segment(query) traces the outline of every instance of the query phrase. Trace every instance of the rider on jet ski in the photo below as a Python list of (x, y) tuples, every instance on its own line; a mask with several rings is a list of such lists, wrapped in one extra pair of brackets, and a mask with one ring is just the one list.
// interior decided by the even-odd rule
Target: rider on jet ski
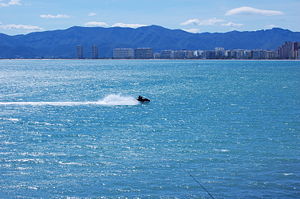
[(137, 100), (140, 102), (150, 102), (150, 100), (141, 96), (138, 96)]

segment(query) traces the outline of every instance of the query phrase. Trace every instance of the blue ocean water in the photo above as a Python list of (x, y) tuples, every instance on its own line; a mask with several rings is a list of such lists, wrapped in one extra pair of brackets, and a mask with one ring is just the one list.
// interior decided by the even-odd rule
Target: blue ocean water
[[(211, 198), (195, 180), (207, 189), (216, 198), (300, 198), (300, 61), (213, 61), (115, 60), (0, 60), (0, 198)], [(150, 104), (138, 104), (134, 98), (140, 94), (151, 99)]]

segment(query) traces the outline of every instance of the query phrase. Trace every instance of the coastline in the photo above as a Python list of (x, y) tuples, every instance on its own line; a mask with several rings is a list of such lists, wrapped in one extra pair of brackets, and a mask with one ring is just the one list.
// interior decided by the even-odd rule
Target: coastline
[(69, 58), (71, 59), (65, 58), (46, 58), (42, 59), (32, 58), (0, 58), (0, 60), (79, 60), (96, 60), (118, 60), (116, 61), (125, 60), (147, 60), (152, 61), (161, 60), (166, 61), (170, 60), (189, 61), (300, 61), (300, 59), (119, 59), (105, 58), (93, 59), (91, 58), (83, 59)]

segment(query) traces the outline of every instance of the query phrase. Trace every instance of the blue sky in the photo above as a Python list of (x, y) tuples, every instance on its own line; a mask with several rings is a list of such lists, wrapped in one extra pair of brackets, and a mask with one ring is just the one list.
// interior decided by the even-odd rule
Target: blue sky
[(268, 29), (274, 27), (279, 27), (300, 32), (300, 0), (194, 0), (0, 0), (0, 32), (11, 35), (20, 34), (25, 34), (30, 32), (60, 29), (65, 29), (72, 26), (94, 26), (111, 27), (115, 26), (135, 28), (146, 25), (158, 25), (173, 29), (182, 29), (191, 32), (225, 32), (234, 30), (247, 31), (262, 29)]

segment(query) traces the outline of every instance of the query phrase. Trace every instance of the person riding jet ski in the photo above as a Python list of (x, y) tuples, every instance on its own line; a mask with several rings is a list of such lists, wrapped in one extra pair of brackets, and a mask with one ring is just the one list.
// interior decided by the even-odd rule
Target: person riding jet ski
[(138, 96), (137, 101), (142, 102), (142, 103), (145, 102), (150, 102), (150, 100), (141, 96)]

